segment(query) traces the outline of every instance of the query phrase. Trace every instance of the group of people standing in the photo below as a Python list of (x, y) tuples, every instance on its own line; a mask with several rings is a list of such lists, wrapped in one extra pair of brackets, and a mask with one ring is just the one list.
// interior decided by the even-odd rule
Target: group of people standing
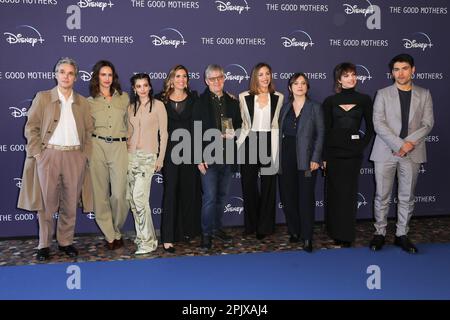
[[(37, 260), (44, 261), (49, 259), (54, 226), (53, 213), (60, 211), (56, 236), (60, 250), (72, 258), (79, 254), (73, 243), (76, 209), (81, 195), (84, 211), (93, 211), (108, 249), (114, 250), (124, 245), (121, 231), (130, 208), (135, 221), (137, 254), (147, 254), (157, 249), (158, 242), (153, 225), (149, 201), (152, 175), (161, 170), (164, 178), (163, 211), (161, 217), (161, 240), (164, 251), (175, 252), (174, 243), (201, 235), (201, 249), (209, 250), (214, 239), (229, 243), (233, 238), (222, 229), (222, 217), (233, 172), (240, 170), (244, 205), (244, 235), (254, 234), (260, 240), (273, 233), (275, 228), (277, 178), (291, 243), (302, 241), (305, 252), (313, 252), (313, 230), (315, 211), (315, 184), (318, 170), (322, 169), (326, 177), (325, 203), (327, 231), (339, 246), (349, 247), (355, 238), (358, 180), (364, 150), (377, 133), (370, 160), (375, 162), (376, 193), (375, 198), (375, 234), (369, 248), (379, 251), (384, 244), (390, 195), (396, 173), (398, 173), (399, 191), (398, 217), (395, 244), (412, 254), (418, 251), (407, 237), (409, 220), (414, 206), (414, 190), (420, 163), (426, 161), (424, 140), (433, 127), (432, 101), (429, 91), (412, 84), (412, 76), (415, 70), (413, 58), (405, 53), (393, 58), (389, 65), (394, 81), (392, 86), (379, 90), (373, 105), (369, 96), (356, 91), (356, 67), (351, 63), (341, 63), (334, 68), (335, 93), (320, 104), (309, 98), (310, 82), (304, 73), (295, 73), (288, 82), (289, 97), (285, 103), (283, 94), (275, 90), (271, 67), (265, 63), (258, 63), (252, 70), (249, 90), (241, 93), (237, 99), (224, 90), (225, 76), (222, 66), (210, 64), (204, 74), (207, 87), (200, 96), (189, 88), (189, 72), (183, 65), (176, 65), (168, 74), (162, 92), (155, 95), (149, 76), (142, 72), (131, 77), (131, 94), (122, 91), (114, 64), (104, 60), (95, 63), (89, 88), (90, 96), (87, 100), (72, 89), (79, 69), (73, 59), (63, 57), (55, 66), (57, 86), (51, 90), (37, 93), (29, 112), (25, 132), (28, 144), (18, 208), (39, 212), (39, 241)], [(221, 147), (212, 149), (208, 141), (202, 141), (200, 157), (192, 140), (188, 141), (187, 148), (179, 148), (187, 141), (180, 141), (183, 131), (193, 138), (198, 125), (203, 137), (208, 136)]]

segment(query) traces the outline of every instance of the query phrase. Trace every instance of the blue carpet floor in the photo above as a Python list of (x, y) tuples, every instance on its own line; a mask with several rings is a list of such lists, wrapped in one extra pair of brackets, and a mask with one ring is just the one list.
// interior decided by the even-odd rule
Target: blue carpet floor
[(10, 267), (0, 267), (0, 299), (171, 299), (208, 300), (273, 299), (277, 300), (308, 299), (450, 299), (450, 244), (423, 244), (418, 246), (420, 252), (416, 255), (410, 255), (393, 246), (386, 246), (381, 252), (372, 252), (367, 248), (360, 248), (317, 250), (312, 254), (301, 251), (213, 256), (185, 257), (124, 261), (50, 264)]

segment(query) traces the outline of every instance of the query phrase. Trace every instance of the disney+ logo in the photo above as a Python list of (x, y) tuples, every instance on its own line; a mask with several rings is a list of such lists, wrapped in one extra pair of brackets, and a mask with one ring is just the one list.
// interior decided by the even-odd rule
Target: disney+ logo
[(6, 41), (10, 44), (29, 44), (33, 47), (38, 43), (42, 44), (45, 40), (44, 38), (43, 40), (41, 33), (35, 28), (31, 26), (27, 25), (21, 25), (16, 28), (25, 28), (25, 30), (27, 30), (31, 29), (37, 36), (38, 37), (29, 36), (25, 36), (21, 33), (13, 34), (15, 33), (8, 32), (4, 32), (4, 35), (6, 35)]

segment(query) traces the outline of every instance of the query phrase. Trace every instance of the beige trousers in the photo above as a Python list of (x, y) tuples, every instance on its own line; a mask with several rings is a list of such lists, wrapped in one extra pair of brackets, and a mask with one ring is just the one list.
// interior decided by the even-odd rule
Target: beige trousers
[(59, 246), (72, 245), (75, 227), (77, 204), (81, 194), (81, 189), (84, 177), (84, 171), (86, 167), (86, 157), (80, 150), (68, 151), (63, 151), (51, 149), (45, 149), (36, 161), (38, 176), (44, 204), (44, 210), (38, 211), (39, 217), (39, 249), (50, 247), (54, 232), (54, 223), (53, 214), (59, 211), (56, 236)]
[(156, 250), (158, 243), (154, 229), (149, 201), (152, 178), (155, 168), (155, 163), (157, 158), (156, 154), (150, 154), (146, 153), (141, 150), (138, 150), (134, 153), (129, 153), (128, 175), (127, 198), (129, 200), (131, 209), (134, 217), (136, 232), (136, 237), (135, 242), (138, 246), (138, 250), (151, 251)]
[(94, 197), (94, 210), (97, 223), (108, 242), (121, 239), (122, 236), (121, 231), (127, 217), (129, 209), (128, 202), (126, 196), (128, 156), (126, 142), (118, 141), (110, 143), (100, 139), (92, 137), (93, 149), (90, 164), (90, 171), (92, 182)]

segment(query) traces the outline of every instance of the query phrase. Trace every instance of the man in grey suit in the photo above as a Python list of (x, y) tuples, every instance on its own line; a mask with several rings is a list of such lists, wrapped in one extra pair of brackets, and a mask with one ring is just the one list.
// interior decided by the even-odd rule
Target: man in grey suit
[(373, 114), (374, 128), (377, 134), (370, 158), (375, 164), (376, 193), (374, 203), (376, 232), (370, 244), (370, 248), (375, 251), (380, 250), (384, 245), (391, 192), (396, 173), (398, 177), (398, 203), (395, 245), (399, 246), (405, 251), (411, 253), (418, 253), (417, 249), (407, 236), (409, 229), (408, 224), (414, 208), (414, 192), (417, 180), (420, 164), (426, 162), (426, 152), (425, 139), (431, 130), (434, 123), (432, 99), (429, 90), (420, 87), (412, 83), (412, 76), (415, 71), (414, 58), (407, 54), (400, 54), (393, 58), (389, 65), (395, 84), (379, 90), (374, 103)]

